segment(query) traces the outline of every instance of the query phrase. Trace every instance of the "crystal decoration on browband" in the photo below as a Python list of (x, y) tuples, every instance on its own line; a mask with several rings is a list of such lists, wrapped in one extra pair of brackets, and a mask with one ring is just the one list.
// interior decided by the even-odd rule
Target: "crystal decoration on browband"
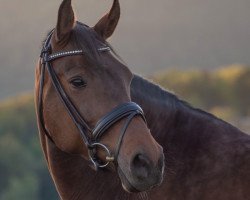
[[(84, 54), (84, 50), (75, 50), (71, 51), (67, 51), (55, 53), (48, 56), (45, 61), (47, 62), (50, 61), (63, 57), (75, 55), (80, 55)], [(107, 51), (111, 51), (111, 48), (107, 46), (103, 47), (98, 48), (98, 51), (103, 52)]]

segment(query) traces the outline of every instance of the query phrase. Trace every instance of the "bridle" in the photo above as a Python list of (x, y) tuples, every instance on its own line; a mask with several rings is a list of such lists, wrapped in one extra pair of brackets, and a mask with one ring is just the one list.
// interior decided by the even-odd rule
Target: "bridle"
[[(40, 78), (38, 106), (38, 116), (40, 123), (40, 125), (48, 139), (55, 144), (55, 143), (45, 126), (44, 118), (43, 113), (43, 92), (45, 73), (46, 68), (48, 73), (54, 87), (69, 115), (79, 131), (81, 137), (85, 144), (88, 149), (90, 159), (94, 166), (96, 170), (99, 168), (104, 168), (109, 165), (110, 162), (117, 164), (117, 160), (124, 136), (129, 125), (133, 118), (138, 115), (142, 117), (146, 123), (145, 117), (143, 111), (140, 106), (133, 102), (128, 102), (120, 105), (115, 108), (99, 120), (94, 128), (95, 129), (91, 129), (80, 113), (72, 102), (62, 86), (56, 73), (52, 65), (52, 62), (57, 59), (64, 57), (80, 55), (84, 55), (84, 50), (82, 49), (75, 50), (55, 53), (51, 54), (52, 50), (51, 43), (51, 39), (54, 31), (51, 32), (45, 42), (40, 56), (41, 60)], [(112, 154), (108, 147), (99, 142), (104, 133), (113, 125), (119, 121), (125, 118), (127, 118), (123, 127), (121, 130), (119, 138), (116, 147), (115, 152)], [(97, 155), (97, 148), (103, 149), (106, 153), (106, 158), (105, 162), (100, 161)], [(104, 46), (97, 49), (100, 52), (111, 51), (110, 47)]]

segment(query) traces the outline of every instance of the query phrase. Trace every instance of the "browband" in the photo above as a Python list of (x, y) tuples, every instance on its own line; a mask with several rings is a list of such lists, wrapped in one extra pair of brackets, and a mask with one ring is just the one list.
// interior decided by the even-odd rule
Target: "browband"
[[(83, 55), (85, 53), (84, 50), (72, 50), (74, 51), (70, 51), (60, 52), (54, 53), (50, 55), (44, 59), (44, 62), (50, 62), (57, 59), (64, 57), (79, 55)], [(105, 47), (101, 47), (97, 49), (100, 52), (111, 51), (110, 47), (106, 46)]]

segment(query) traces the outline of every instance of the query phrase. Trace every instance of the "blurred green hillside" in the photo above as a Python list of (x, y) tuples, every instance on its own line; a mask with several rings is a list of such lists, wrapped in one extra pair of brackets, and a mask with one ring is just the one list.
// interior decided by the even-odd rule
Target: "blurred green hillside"
[[(0, 105), (0, 200), (46, 200), (44, 199), (54, 200), (58, 199), (56, 192), (50, 178), (41, 150), (38, 137), (34, 108), (33, 97), (28, 94), (4, 101)], [(198, 107), (213, 113), (218, 116), (234, 124), (246, 132), (250, 133), (250, 67), (237, 65), (212, 71), (184, 71), (174, 70), (162, 71), (152, 76), (153, 80), (169, 90), (173, 91), (181, 98), (187, 101), (195, 107)]]
[(0, 200), (46, 200), (44, 199), (53, 200), (58, 199), (53, 184), (52, 184), (42, 155), (38, 137), (35, 116), (33, 99), (31, 95), (26, 95), (5, 101), (0, 104)]

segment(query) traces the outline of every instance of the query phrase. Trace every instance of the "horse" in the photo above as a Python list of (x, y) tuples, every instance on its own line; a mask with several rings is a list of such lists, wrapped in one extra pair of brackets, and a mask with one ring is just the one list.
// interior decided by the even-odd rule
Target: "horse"
[[(120, 8), (118, 0), (114, 0), (111, 10), (92, 28), (75, 21), (74, 12), (70, 0), (64, 0), (59, 9), (57, 26), (51, 37), (53, 52), (63, 52), (51, 55), (56, 57), (56, 59), (51, 58), (45, 49), (42, 53), (42, 58), (39, 62), (36, 69), (36, 88), (35, 99), (40, 139), (49, 170), (61, 199), (82, 199), (93, 200), (100, 199), (104, 200), (109, 199), (121, 200), (125, 199), (174, 200), (242, 200), (249, 199), (250, 175), (248, 168), (250, 161), (250, 137), (231, 125), (202, 110), (193, 108), (189, 104), (157, 85), (135, 74), (128, 74), (128, 68), (124, 66), (113, 50), (100, 52), (96, 50), (100, 45), (104, 49), (111, 46), (105, 40), (113, 34), (120, 16)], [(84, 145), (77, 129), (62, 103), (69, 104), (69, 114), (71, 109), (75, 112), (75, 108), (80, 109), (80, 114), (76, 116), (76, 122), (84, 115), (93, 128), (98, 119), (117, 105), (131, 100), (141, 106), (142, 110), (135, 105), (135, 110), (140, 112), (135, 116), (131, 113), (110, 126), (102, 136), (100, 145), (105, 144), (94, 149), (94, 156), (87, 154), (88, 149)], [(53, 85), (49, 73), (45, 70), (44, 81), (41, 81), (43, 70), (43, 64), (49, 64), (50, 57), (53, 62), (53, 67), (60, 80)], [(122, 138), (118, 157), (112, 157), (110, 149), (115, 152), (118, 137)], [(82, 74), (76, 80), (71, 78), (79, 71), (69, 73), (74, 65), (78, 66)], [(90, 83), (94, 84), (94, 79), (99, 87), (86, 91)], [(92, 169), (102, 165), (107, 167), (97, 171)], [(79, 51), (71, 51), (80, 44)], [(91, 74), (87, 74), (88, 70), (93, 70)], [(70, 101), (66, 95), (71, 94)], [(102, 69), (106, 65), (105, 74)], [(89, 81), (84, 82), (82, 76)], [(66, 54), (73, 55), (65, 58)], [(62, 51), (61, 45), (65, 47)], [(81, 91), (77, 89), (80, 85)], [(74, 86), (72, 90), (70, 84)], [(59, 97), (61, 92), (61, 101)], [(88, 93), (83, 96), (84, 92)]]

